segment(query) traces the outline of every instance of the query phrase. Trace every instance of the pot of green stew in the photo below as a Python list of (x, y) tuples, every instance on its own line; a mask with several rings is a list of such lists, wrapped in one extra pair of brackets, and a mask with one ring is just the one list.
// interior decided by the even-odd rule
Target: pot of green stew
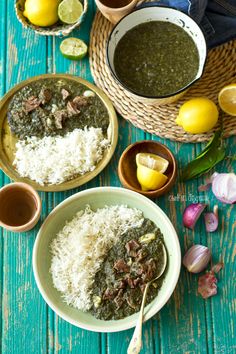
[(144, 7), (138, 8), (123, 18), (113, 29), (109, 37), (107, 45), (107, 62), (113, 76), (120, 86), (125, 90), (126, 94), (134, 98), (147, 104), (165, 104), (173, 102), (180, 98), (186, 91), (191, 86), (202, 76), (206, 59), (207, 51), (206, 42), (203, 34), (200, 28), (192, 18), (178, 10), (168, 7), (154, 6), (150, 3)]

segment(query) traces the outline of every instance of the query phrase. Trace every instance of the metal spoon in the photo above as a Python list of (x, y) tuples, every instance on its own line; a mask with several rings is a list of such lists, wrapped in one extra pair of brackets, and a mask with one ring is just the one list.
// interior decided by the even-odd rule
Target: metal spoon
[(140, 353), (142, 345), (142, 334), (143, 314), (145, 305), (146, 297), (148, 289), (152, 282), (156, 280), (161, 277), (161, 276), (164, 272), (166, 268), (167, 262), (167, 254), (166, 249), (163, 243), (162, 242), (163, 254), (163, 265), (159, 272), (157, 276), (149, 282), (146, 285), (143, 295), (140, 311), (135, 329), (131, 340), (127, 351), (127, 354), (136, 354)]

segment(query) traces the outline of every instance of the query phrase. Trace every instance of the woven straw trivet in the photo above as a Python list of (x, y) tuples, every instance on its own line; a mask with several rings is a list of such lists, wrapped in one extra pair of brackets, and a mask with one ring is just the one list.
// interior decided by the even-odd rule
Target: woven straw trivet
[[(185, 94), (183, 98), (174, 103), (160, 106), (146, 105), (127, 96), (122, 88), (113, 78), (106, 63), (106, 44), (108, 36), (112, 29), (112, 24), (97, 11), (93, 24), (90, 36), (90, 64), (91, 70), (95, 83), (107, 94), (122, 117), (129, 121), (135, 126), (143, 130), (161, 137), (182, 142), (201, 142), (209, 140), (213, 133), (192, 135), (185, 133), (181, 127), (177, 126), (175, 121), (180, 105), (185, 101), (193, 97), (205, 96), (211, 99), (216, 103), (218, 94), (221, 88), (230, 83), (236, 82), (236, 41), (232, 41), (218, 47), (209, 51), (205, 70), (202, 78)], [(236, 135), (236, 117), (224, 115), (224, 137), (228, 137), (232, 135)]]

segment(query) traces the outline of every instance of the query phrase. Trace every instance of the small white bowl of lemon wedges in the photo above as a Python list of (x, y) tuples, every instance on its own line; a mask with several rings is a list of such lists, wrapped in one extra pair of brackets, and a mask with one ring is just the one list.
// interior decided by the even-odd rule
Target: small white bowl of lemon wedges
[(25, 28), (30, 28), (40, 35), (65, 36), (69, 34), (72, 30), (80, 25), (84, 18), (88, 8), (88, 0), (50, 0), (50, 2), (47, 0), (15, 0), (15, 6), (16, 14), (18, 19)]

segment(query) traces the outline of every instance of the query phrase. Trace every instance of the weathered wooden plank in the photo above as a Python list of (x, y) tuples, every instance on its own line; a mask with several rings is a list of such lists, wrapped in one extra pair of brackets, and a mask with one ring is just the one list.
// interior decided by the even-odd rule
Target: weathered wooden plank
[[(29, 352), (40, 353), (45, 353), (47, 341), (46, 332), (46, 306), (39, 293), (34, 281), (31, 258), (34, 240), (40, 224), (30, 233), (16, 234), (5, 231), (3, 232), (4, 244), (3, 252), (4, 256), (3, 273), (3, 308), (2, 327), (3, 331), (2, 350), (5, 353), (25, 353)], [(3, 69), (6, 74), (6, 91), (15, 84), (28, 77), (44, 72), (46, 67), (46, 62), (45, 39), (34, 35), (32, 31), (23, 30), (21, 24), (18, 23), (14, 13), (14, 0), (7, 1), (7, 13), (5, 17), (7, 24), (6, 30), (2, 33), (7, 43), (5, 51), (6, 58), (6, 64)], [(5, 184), (10, 180), (4, 179)]]
[[(2, 14), (0, 22), (0, 97), (2, 97), (5, 92), (5, 87), (6, 77), (5, 73), (6, 63), (6, 42), (5, 38), (6, 28), (6, 13), (7, 11), (6, 2), (1, 2), (0, 5), (0, 13)], [(3, 253), (4, 245), (3, 230), (4, 229), (0, 228), (0, 300), (1, 304), (0, 311), (0, 317), (2, 320), (3, 314), (3, 278), (4, 274), (3, 271), (4, 255), (4, 251)], [(4, 178), (4, 174), (1, 170), (0, 173), (0, 186), (3, 186), (5, 182)], [(0, 327), (0, 337), (1, 341), (0, 346), (0, 352), (2, 352), (2, 324)]]

